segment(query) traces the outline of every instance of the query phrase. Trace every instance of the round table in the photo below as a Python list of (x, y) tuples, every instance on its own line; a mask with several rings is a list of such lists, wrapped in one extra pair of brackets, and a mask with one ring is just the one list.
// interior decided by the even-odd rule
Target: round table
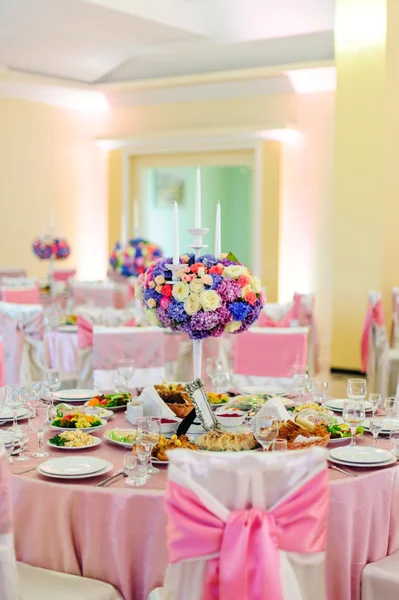
[[(123, 479), (108, 487), (95, 487), (97, 483), (123, 466), (124, 449), (104, 441), (98, 448), (82, 450), (85, 455), (102, 457), (113, 462), (113, 471), (109, 474), (89, 479), (70, 482), (45, 478), (35, 470), (22, 475), (18, 473), (41, 462), (32, 460), (12, 463), (12, 485), (15, 525), (15, 541), (18, 560), (40, 567), (100, 579), (113, 584), (127, 600), (145, 600), (152, 589), (162, 584), (167, 562), (166, 539), (166, 518), (163, 508), (163, 499), (167, 478), (166, 465), (141, 488), (128, 488)], [(331, 492), (326, 564), (328, 600), (360, 600), (360, 578), (365, 564), (378, 560), (399, 549), (399, 469), (395, 465), (379, 469), (347, 469), (359, 475), (353, 478), (330, 469)], [(104, 431), (115, 427), (130, 428), (124, 411), (116, 412), (105, 428), (95, 434), (101, 437)], [(51, 449), (52, 456), (71, 456), (70, 450)], [(371, 444), (371, 436), (361, 436), (358, 443)], [(33, 433), (29, 445), (31, 450), (36, 447), (36, 437)], [(386, 448), (389, 442), (381, 440), (378, 445)], [(46, 436), (46, 440), (55, 433), (50, 431)]]

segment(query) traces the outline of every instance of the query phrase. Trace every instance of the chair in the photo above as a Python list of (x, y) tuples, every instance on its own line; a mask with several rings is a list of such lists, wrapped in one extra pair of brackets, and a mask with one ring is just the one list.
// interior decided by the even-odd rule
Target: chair
[(4, 348), (4, 371), (6, 384), (30, 384), (33, 380), (41, 380), (41, 371), (45, 366), (45, 357), (43, 340), (44, 334), (44, 313), (42, 305), (28, 305), (0, 302), (0, 334), (3, 338)]
[(95, 382), (95, 387), (101, 390), (109, 390), (114, 388), (114, 382), (120, 359), (134, 361), (135, 370), (130, 387), (142, 387), (155, 384), (160, 384), (165, 379), (163, 334), (161, 330), (155, 327), (113, 327), (93, 326), (93, 378)]
[(370, 564), (366, 565), (362, 574), (362, 593), (361, 600), (373, 600), (380, 598), (383, 600), (397, 600), (399, 592), (399, 551), (392, 555)]
[(234, 365), (235, 383), (239, 388), (245, 386), (274, 384), (278, 386), (289, 387), (292, 381), (293, 369), (294, 365), (307, 364), (308, 341), (309, 327), (267, 328), (253, 327), (248, 331), (241, 334), (234, 339)]
[(385, 324), (384, 314), (382, 305), (381, 294), (377, 292), (370, 291), (368, 297), (368, 306), (362, 335), (361, 344), (362, 372), (367, 373), (368, 384), (370, 391), (381, 393), (383, 398), (396, 393), (398, 379), (399, 359), (399, 350), (394, 348), (389, 347)]
[(149, 600), (236, 600), (263, 600), (267, 598), (275, 600), (324, 600), (324, 554), (326, 542), (328, 507), (328, 480), (325, 450), (315, 447), (308, 450), (289, 453), (261, 453), (253, 452), (199, 453), (187, 450), (169, 453), (169, 478), (164, 506), (168, 517), (167, 540), (169, 563), (163, 587), (150, 593)]
[(3, 277), (1, 280), (1, 286), (0, 288), (2, 301), (7, 302), (21, 304), (40, 304), (40, 290), (36, 279), (32, 278), (14, 277)]
[(11, 269), (4, 268), (0, 268), (0, 278), (7, 277), (11, 278), (15, 277), (20, 278), (26, 278), (27, 276), (27, 271), (24, 269), (17, 269), (9, 268)]
[(60, 282), (62, 282), (69, 283), (71, 279), (73, 279), (76, 275), (76, 269), (54, 269), (52, 275), (53, 280)]
[(90, 305), (100, 307), (108, 307), (125, 308), (128, 303), (128, 289), (126, 285), (112, 281), (102, 282), (84, 282), (73, 280), (71, 282), (72, 294), (75, 306)]
[(58, 598), (65, 600), (123, 600), (123, 598), (111, 584), (99, 581), (35, 567), (16, 561), (14, 548), (12, 514), (10, 478), (7, 455), (3, 446), (0, 446), (0, 596), (1, 600), (51, 600)]

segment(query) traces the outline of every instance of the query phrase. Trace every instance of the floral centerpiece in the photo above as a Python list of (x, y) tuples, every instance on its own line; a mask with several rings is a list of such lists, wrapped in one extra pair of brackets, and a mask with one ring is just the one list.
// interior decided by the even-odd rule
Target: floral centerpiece
[(141, 238), (130, 239), (124, 246), (121, 242), (117, 242), (110, 256), (110, 265), (115, 272), (125, 277), (138, 276), (145, 272), (150, 263), (163, 256), (161, 248), (145, 239)]
[(51, 236), (43, 236), (35, 239), (32, 245), (33, 252), (40, 260), (48, 260), (53, 259), (57, 260), (66, 259), (70, 254), (70, 248), (66, 240), (62, 238), (55, 238)]
[(177, 282), (172, 283), (172, 272), (167, 266), (172, 263), (172, 258), (164, 258), (152, 263), (144, 274), (140, 275), (138, 282), (141, 286), (142, 300), (149, 323), (157, 326), (187, 333), (192, 340), (200, 340), (210, 336), (219, 337), (225, 332), (236, 334), (245, 331), (256, 321), (265, 302), (260, 279), (252, 275), (249, 269), (243, 265), (232, 255), (221, 255), (220, 259), (208, 253), (195, 259), (195, 254), (180, 255), (181, 269), (176, 272)]

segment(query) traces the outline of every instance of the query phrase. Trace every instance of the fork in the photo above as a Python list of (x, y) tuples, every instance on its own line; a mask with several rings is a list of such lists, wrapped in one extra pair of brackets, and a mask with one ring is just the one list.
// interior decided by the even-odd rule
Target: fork
[(116, 482), (125, 477), (127, 477), (127, 475), (125, 472), (121, 472), (123, 473), (120, 473), (115, 477), (104, 485), (103, 487), (108, 487), (112, 485)]
[(95, 484), (97, 487), (101, 487), (103, 486), (113, 479), (117, 477), (123, 473), (123, 470), (118, 470), (117, 472), (110, 476), (100, 482)]
[(348, 471), (342, 469), (334, 465), (328, 465), (328, 469), (329, 468), (333, 469), (343, 474), (353, 477), (358, 477), (358, 474), (352, 473)]
[(36, 470), (37, 467), (35, 466), (36, 467), (32, 467), (22, 471), (12, 473), (15, 475), (20, 475)]

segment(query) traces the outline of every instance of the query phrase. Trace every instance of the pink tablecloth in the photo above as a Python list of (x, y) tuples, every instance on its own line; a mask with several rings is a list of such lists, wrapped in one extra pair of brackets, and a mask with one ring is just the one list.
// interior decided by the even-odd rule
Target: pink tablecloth
[[(12, 478), (17, 559), (34, 565), (105, 580), (116, 586), (126, 600), (145, 600), (150, 590), (162, 583), (167, 561), (165, 542), (166, 519), (163, 508), (163, 496), (167, 475), (166, 467), (142, 488), (128, 489), (123, 480), (107, 488), (98, 488), (94, 485), (101, 477), (74, 483), (50, 481), (34, 472)], [(399, 549), (399, 469), (395, 466), (377, 470), (356, 471), (360, 474), (355, 479), (331, 470), (331, 502), (326, 565), (328, 592), (328, 600), (360, 600), (360, 575), (365, 564), (379, 559)], [(122, 467), (124, 450), (105, 442), (98, 448), (83, 452), (111, 460), (115, 470)], [(122, 413), (112, 419), (107, 427), (124, 426), (129, 425)], [(12, 469), (15, 474), (36, 463), (30, 461), (23, 464), (14, 463)], [(67, 451), (52, 449), (52, 456), (65, 456)], [(370, 443), (371, 437), (362, 438), (362, 443)]]
[(59, 370), (62, 378), (63, 377), (69, 376), (77, 373), (77, 359), (78, 337), (76, 332), (49, 331), (45, 333), (44, 339), (47, 362), (49, 368), (55, 368)]

